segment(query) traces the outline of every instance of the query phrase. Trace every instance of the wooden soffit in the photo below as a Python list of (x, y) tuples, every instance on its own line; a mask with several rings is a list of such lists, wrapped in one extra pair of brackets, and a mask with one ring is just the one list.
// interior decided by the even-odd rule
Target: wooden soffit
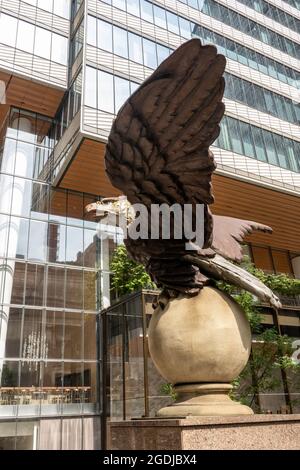
[(273, 227), (273, 234), (254, 233), (247, 240), (254, 243), (267, 245), (295, 252), (300, 252), (300, 197), (267, 188), (235, 179), (215, 174), (213, 178), (213, 183), (215, 198), (215, 202), (211, 207), (214, 214), (223, 215), (256, 221)]
[[(215, 198), (215, 202), (211, 207), (213, 214), (223, 215), (256, 221), (270, 226), (274, 229), (272, 235), (256, 233), (248, 237), (248, 241), (262, 245), (267, 245), (295, 252), (300, 252), (300, 197), (295, 196), (225, 176), (214, 174), (213, 179), (213, 187)], [(118, 195), (119, 191), (112, 187), (105, 173), (104, 160), (105, 144), (87, 139), (84, 139), (75, 157), (66, 172), (59, 186), (70, 189), (108, 197)]]
[(31, 111), (51, 117), (54, 117), (64, 94), (64, 90), (56, 89), (46, 85), (33, 81), (29, 79), (27, 80), (23, 78), (2, 72), (0, 72), (0, 80), (4, 82), (6, 86), (6, 104)]
[(105, 172), (104, 160), (105, 148), (105, 144), (101, 142), (90, 140), (92, 139), (84, 139), (81, 144), (77, 152), (60, 183), (58, 186), (74, 190), (107, 197), (119, 195), (120, 193), (117, 189), (112, 186)]

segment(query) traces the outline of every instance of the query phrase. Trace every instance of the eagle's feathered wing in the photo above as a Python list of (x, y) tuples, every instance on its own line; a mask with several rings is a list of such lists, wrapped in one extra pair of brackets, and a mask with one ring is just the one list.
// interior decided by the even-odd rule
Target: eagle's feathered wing
[[(122, 191), (132, 204), (141, 203), (150, 209), (151, 204), (193, 204), (194, 216), (196, 204), (204, 204), (205, 210), (204, 244), (202, 250), (196, 254), (208, 258), (214, 256), (216, 252), (237, 261), (241, 256), (241, 249), (239, 243), (245, 234), (255, 229), (269, 230), (269, 228), (256, 223), (226, 218), (226, 231), (220, 230), (222, 219), (213, 216), (207, 206), (213, 202), (211, 186), (211, 177), (216, 167), (212, 153), (208, 148), (219, 135), (219, 124), (224, 113), (223, 103), (225, 59), (212, 45), (202, 46), (198, 39), (192, 39), (181, 46), (157, 68), (153, 73), (126, 102), (120, 110), (113, 124), (109, 138), (105, 157), (106, 171), (113, 185)], [(143, 262), (157, 284), (186, 293), (196, 293), (210, 279), (197, 264), (183, 259), (186, 254), (185, 244), (187, 240), (134, 240), (127, 238), (126, 245), (129, 253), (135, 260)]]
[[(147, 205), (165, 203), (193, 204), (202, 203), (207, 205), (213, 202), (211, 191), (211, 176), (215, 168), (214, 159), (209, 147), (219, 135), (219, 124), (224, 112), (223, 96), (225, 60), (224, 56), (218, 54), (215, 46), (202, 46), (199, 40), (193, 39), (180, 47), (158, 67), (154, 73), (149, 77), (127, 101), (120, 111), (113, 125), (108, 142), (105, 160), (107, 173), (113, 185), (120, 189), (128, 198), (131, 203), (141, 203)], [(212, 218), (207, 210), (206, 215), (205, 240), (207, 245), (211, 242), (212, 232)]]

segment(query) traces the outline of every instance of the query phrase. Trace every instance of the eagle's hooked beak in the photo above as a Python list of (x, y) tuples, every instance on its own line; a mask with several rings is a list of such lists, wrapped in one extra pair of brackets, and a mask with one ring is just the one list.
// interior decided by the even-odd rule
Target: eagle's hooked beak
[(96, 219), (97, 217), (97, 213), (99, 209), (99, 204), (96, 202), (88, 204), (85, 208), (85, 215), (86, 215), (92, 218), (92, 219)]
[(117, 201), (120, 199), (117, 197), (113, 197), (111, 198), (104, 198), (99, 201), (92, 203), (88, 204), (85, 208), (85, 215), (86, 215), (95, 220), (100, 220), (108, 214), (108, 211), (105, 210), (105, 205), (103, 204)]

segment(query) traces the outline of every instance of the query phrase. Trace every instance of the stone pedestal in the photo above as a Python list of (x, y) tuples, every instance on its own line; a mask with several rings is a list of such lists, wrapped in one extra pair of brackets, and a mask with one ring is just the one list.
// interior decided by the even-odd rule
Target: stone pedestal
[(203, 416), (229, 416), (252, 415), (253, 413), (252, 409), (231, 399), (228, 394), (233, 388), (230, 384), (218, 383), (206, 384), (190, 384), (174, 386), (174, 390), (177, 394), (177, 398), (175, 403), (159, 410), (157, 416), (166, 418), (175, 416), (176, 417)]
[(232, 417), (205, 417), (181, 419), (169, 419), (137, 420), (109, 423), (110, 435), (109, 450), (116, 450), (235, 450), (300, 450), (300, 414), (296, 415), (259, 415)]
[(194, 297), (182, 296), (171, 300), (163, 310), (159, 306), (154, 312), (151, 319), (148, 332), (148, 341), (150, 354), (157, 369), (167, 382), (172, 383), (177, 394), (176, 403), (158, 411), (157, 417), (220, 416), (253, 414), (252, 409), (231, 400), (228, 394), (232, 388), (230, 383), (236, 378), (246, 365), (249, 357), (251, 346), (251, 333), (249, 323), (243, 310), (233, 299), (217, 289), (210, 287), (204, 287), (198, 295)]

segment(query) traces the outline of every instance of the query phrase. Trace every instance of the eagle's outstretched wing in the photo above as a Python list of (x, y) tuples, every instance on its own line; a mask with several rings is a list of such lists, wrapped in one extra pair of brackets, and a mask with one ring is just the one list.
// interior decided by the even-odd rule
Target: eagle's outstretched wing
[(124, 241), (131, 258), (143, 263), (157, 285), (166, 287), (170, 291), (181, 292), (195, 295), (211, 278), (226, 280), (255, 294), (275, 306), (279, 306), (279, 301), (268, 288), (252, 276), (225, 259), (240, 261), (242, 254), (240, 244), (246, 234), (255, 230), (272, 231), (269, 227), (254, 222), (224, 217), (213, 217), (207, 206), (213, 202), (211, 190), (211, 177), (215, 167), (214, 159), (209, 147), (219, 135), (219, 123), (224, 113), (223, 103), (225, 58), (218, 54), (214, 46), (203, 46), (197, 38), (182, 45), (168, 58), (155, 71), (126, 102), (119, 112), (111, 130), (105, 157), (107, 173), (113, 185), (121, 190), (132, 204), (142, 203), (149, 209), (151, 204), (192, 204), (194, 209), (201, 203), (205, 205), (204, 250), (195, 245), (195, 250), (187, 254), (184, 239), (134, 240), (129, 238)]
[(238, 219), (230, 217), (213, 215), (213, 235), (212, 248), (218, 253), (222, 255), (226, 258), (237, 262), (241, 262), (243, 257), (243, 252), (240, 244), (246, 236), (250, 234), (254, 231), (259, 231), (268, 233), (272, 233), (272, 229), (268, 226), (255, 222), (251, 221)]
[[(218, 54), (214, 46), (202, 46), (200, 40), (192, 39), (181, 46), (168, 58), (153, 73), (127, 101), (118, 113), (109, 137), (105, 159), (107, 173), (113, 185), (123, 192), (131, 203), (143, 203), (148, 207), (152, 204), (209, 204), (213, 202), (211, 191), (211, 176), (215, 168), (214, 159), (209, 147), (219, 135), (219, 124), (224, 112), (224, 105), (222, 101), (224, 86), (223, 74), (226, 62), (224, 56)], [(212, 234), (212, 217), (206, 205), (205, 246), (210, 245)]]

